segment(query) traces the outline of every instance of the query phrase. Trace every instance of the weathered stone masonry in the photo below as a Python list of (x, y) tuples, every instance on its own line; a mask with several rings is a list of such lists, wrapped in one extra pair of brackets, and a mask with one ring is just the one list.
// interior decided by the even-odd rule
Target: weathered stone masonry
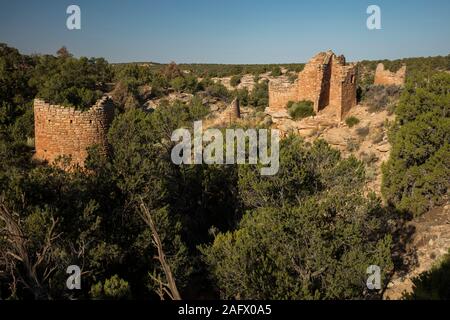
[(305, 66), (304, 70), (299, 73), (298, 78), (293, 84), (285, 83), (279, 83), (272, 81), (269, 84), (269, 104), (268, 113), (283, 112), (287, 110), (286, 104), (291, 101), (311, 100), (314, 105), (314, 111), (318, 112), (328, 106), (335, 108), (337, 117), (341, 120), (343, 116), (351, 108), (356, 105), (356, 76), (357, 70), (355, 64), (347, 64), (344, 56), (337, 56), (331, 51), (322, 52), (313, 57)]
[(405, 65), (400, 68), (397, 72), (392, 72), (388, 70), (385, 70), (384, 64), (380, 63), (377, 66), (375, 73), (374, 84), (377, 85), (394, 85), (403, 86), (405, 82), (406, 76), (406, 67)]
[(99, 145), (102, 151), (106, 153), (108, 152), (107, 132), (114, 115), (114, 107), (112, 101), (109, 97), (105, 96), (87, 111), (76, 110), (72, 108), (47, 103), (39, 99), (34, 100), (35, 139), (36, 159), (51, 163), (60, 156), (70, 156), (73, 164), (78, 164), (83, 166), (87, 155), (87, 147), (94, 145)]
[(230, 123), (234, 122), (238, 119), (240, 118), (240, 105), (239, 101), (236, 97), (231, 103), (224, 111), (220, 117), (221, 121), (225, 123)]

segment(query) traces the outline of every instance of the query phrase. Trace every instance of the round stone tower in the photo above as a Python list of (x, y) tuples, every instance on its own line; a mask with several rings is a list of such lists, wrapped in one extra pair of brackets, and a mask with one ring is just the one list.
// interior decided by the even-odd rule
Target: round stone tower
[(114, 115), (114, 106), (110, 97), (104, 96), (93, 105), (89, 110), (83, 111), (74, 109), (74, 108), (51, 104), (39, 99), (34, 100), (35, 142), (35, 159), (51, 163), (60, 156), (68, 156), (71, 160), (71, 164), (77, 164), (83, 167), (87, 154), (87, 148), (94, 145), (99, 145), (102, 152), (106, 154), (109, 150), (107, 139), (107, 132)]

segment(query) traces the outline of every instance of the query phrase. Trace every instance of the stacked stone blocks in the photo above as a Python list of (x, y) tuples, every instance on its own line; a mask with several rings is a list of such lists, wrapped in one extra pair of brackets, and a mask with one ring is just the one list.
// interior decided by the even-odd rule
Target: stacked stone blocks
[(35, 158), (39, 160), (51, 163), (60, 156), (67, 156), (71, 158), (72, 164), (77, 164), (83, 167), (87, 154), (87, 149), (91, 146), (98, 145), (102, 153), (106, 154), (109, 150), (107, 139), (107, 131), (113, 119), (114, 113), (114, 106), (110, 97), (105, 96), (88, 110), (84, 111), (69, 107), (51, 104), (39, 99), (34, 100), (35, 142)]
[(299, 74), (297, 80), (292, 84), (273, 81), (269, 82), (269, 104), (268, 113), (285, 112), (289, 101), (295, 101), (308, 100), (312, 102), (316, 113), (328, 106), (335, 109), (337, 117), (341, 120), (346, 113), (356, 104), (356, 83), (357, 69), (355, 64), (347, 64), (344, 56), (337, 56), (331, 51), (319, 53), (310, 60)]
[(406, 76), (406, 67), (405, 65), (400, 68), (397, 72), (392, 72), (388, 70), (385, 70), (384, 64), (380, 63), (377, 66), (375, 73), (374, 84), (377, 85), (392, 85), (403, 86), (405, 82)]

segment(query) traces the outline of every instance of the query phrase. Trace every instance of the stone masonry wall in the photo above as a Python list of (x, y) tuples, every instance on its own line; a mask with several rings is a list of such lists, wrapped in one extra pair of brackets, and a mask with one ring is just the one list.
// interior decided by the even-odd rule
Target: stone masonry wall
[(357, 101), (356, 73), (356, 69), (353, 68), (347, 72), (344, 72), (343, 78), (341, 78), (342, 83), (341, 86), (342, 93), (341, 97), (342, 101), (341, 100), (340, 111), (337, 113), (341, 121), (347, 112), (356, 105)]
[(309, 100), (313, 102), (315, 112), (319, 111), (323, 106), (328, 104), (328, 101), (324, 101), (320, 98), (322, 90), (322, 84), (324, 80), (329, 81), (329, 79), (326, 79), (325, 75), (329, 75), (329, 66), (322, 62), (327, 58), (325, 53), (319, 53), (308, 62), (298, 76), (298, 95), (295, 101), (302, 100)]
[(352, 64), (347, 64), (344, 56), (337, 56), (331, 51), (319, 53), (315, 56), (306, 64), (304, 69), (298, 75), (298, 79), (292, 84), (282, 84), (271, 81), (269, 84), (269, 108), (266, 110), (269, 114), (282, 111), (286, 111), (286, 106), (289, 101), (294, 101), (309, 100), (313, 102), (315, 113), (329, 106), (336, 110), (336, 116), (340, 121), (346, 113), (351, 108), (356, 105), (356, 66)]
[(108, 153), (107, 131), (112, 121), (114, 114), (114, 107), (112, 101), (109, 97), (105, 96), (87, 111), (75, 110), (76, 109), (57, 105), (53, 105), (39, 99), (34, 99), (35, 141), (35, 146), (36, 152), (34, 157), (39, 160), (51, 163), (60, 156), (70, 156), (73, 164), (78, 164), (83, 166), (87, 155), (87, 147), (94, 145), (99, 145), (102, 151)]
[(219, 117), (219, 121), (230, 124), (234, 122), (241, 117), (240, 110), (240, 103), (238, 99), (239, 98), (235, 98)]
[(340, 112), (343, 99), (343, 95), (342, 86), (343, 78), (345, 75), (342, 69), (343, 65), (337, 61), (331, 61), (332, 67), (331, 65), (332, 70), (330, 78), (330, 94), (329, 105), (335, 108), (337, 111), (336, 113), (340, 115)]
[(269, 84), (269, 106), (274, 112), (279, 111), (285, 110), (287, 102), (291, 101), (295, 101), (298, 95), (298, 88), (296, 83), (292, 84), (288, 83), (276, 83), (271, 81)]
[(403, 86), (405, 82), (406, 76), (406, 67), (405, 65), (400, 68), (397, 72), (392, 72), (388, 70), (385, 70), (384, 65), (380, 62), (377, 66), (375, 73), (374, 84), (377, 85), (394, 85)]

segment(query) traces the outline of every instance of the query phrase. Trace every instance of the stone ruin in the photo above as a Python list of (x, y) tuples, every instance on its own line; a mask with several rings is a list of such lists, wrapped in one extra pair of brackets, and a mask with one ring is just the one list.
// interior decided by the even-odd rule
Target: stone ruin
[(238, 98), (235, 98), (231, 103), (223, 112), (219, 117), (220, 121), (220, 122), (230, 124), (241, 118), (240, 105)]
[(100, 151), (106, 154), (109, 150), (109, 146), (107, 140), (107, 132), (114, 116), (114, 106), (110, 97), (105, 96), (87, 111), (76, 110), (74, 108), (51, 104), (39, 99), (34, 100), (35, 143), (35, 159), (51, 163), (61, 156), (69, 156), (71, 159), (71, 166), (76, 164), (83, 166), (88, 153), (87, 148), (93, 145), (100, 145)]
[(317, 113), (326, 108), (332, 108), (340, 122), (343, 117), (350, 109), (356, 105), (356, 85), (357, 69), (355, 64), (347, 64), (343, 55), (337, 56), (331, 51), (317, 53), (306, 65), (303, 70), (298, 74), (298, 78), (292, 83), (282, 83), (275, 81), (269, 81), (269, 106), (265, 111), (270, 115), (284, 116), (288, 118), (287, 109), (287, 102), (294, 101), (308, 100), (313, 102), (315, 112)]
[(396, 72), (392, 72), (388, 70), (385, 70), (383, 63), (379, 63), (377, 66), (375, 73), (374, 84), (377, 85), (392, 85), (403, 86), (405, 82), (406, 76), (406, 65), (404, 65)]

